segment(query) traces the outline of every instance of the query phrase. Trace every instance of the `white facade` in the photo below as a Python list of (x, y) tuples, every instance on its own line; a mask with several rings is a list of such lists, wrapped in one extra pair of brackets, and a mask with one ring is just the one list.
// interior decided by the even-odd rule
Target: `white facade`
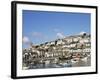
[(78, 38), (73, 38), (73, 41), (76, 42), (80, 39)]
[(77, 45), (75, 44), (70, 44), (70, 47), (73, 48)]
[(87, 48), (82, 51), (84, 52), (90, 52), (92, 50), (89, 48)]
[(90, 41), (90, 39), (86, 38), (85, 39), (81, 39), (80, 42), (81, 43), (89, 43)]
[(50, 46), (52, 44), (49, 42), (45, 45)]
[(62, 44), (63, 41), (62, 40), (58, 40), (57, 43), (57, 45)]
[(82, 52), (82, 50), (80, 49), (76, 49), (78, 50), (70, 50), (70, 53), (76, 53), (74, 52), (78, 53), (76, 52)]
[(54, 45), (55, 45), (55, 41), (53, 41), (49, 44)]
[(71, 38), (70, 38), (66, 40), (68, 41), (66, 42), (70, 43), (74, 40)]
[(87, 46), (85, 47), (90, 47), (92, 45), (89, 43), (84, 44)]

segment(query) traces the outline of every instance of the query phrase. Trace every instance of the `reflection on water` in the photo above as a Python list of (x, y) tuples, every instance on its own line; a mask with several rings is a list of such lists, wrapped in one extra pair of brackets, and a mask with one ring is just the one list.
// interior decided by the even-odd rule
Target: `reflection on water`
[(61, 64), (57, 64), (49, 63), (51, 64), (46, 64), (40, 63), (42, 64), (33, 65), (35, 64), (30, 65), (29, 69), (30, 69), (43, 68), (58, 68), (67, 67), (71, 67), (73, 65), (65, 63)]
[(58, 68), (71, 67), (76, 67), (89, 66), (91, 65), (91, 60), (89, 56), (88, 58), (84, 59), (80, 59), (76, 61), (72, 60), (68, 61), (69, 60), (64, 60), (63, 62), (57, 63), (47, 63), (49, 62), (45, 63), (41, 63), (33, 64), (28, 64), (30, 65), (26, 68), (29, 69), (36, 69), (49, 68)]

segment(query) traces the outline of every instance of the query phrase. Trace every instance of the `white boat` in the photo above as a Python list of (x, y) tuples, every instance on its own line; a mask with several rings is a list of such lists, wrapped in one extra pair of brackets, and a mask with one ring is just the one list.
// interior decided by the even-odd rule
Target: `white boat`
[(23, 70), (26, 70), (30, 67), (23, 67)]
[(70, 60), (72, 61), (70, 62), (75, 63), (79, 61), (79, 58), (75, 58)]
[(88, 58), (89, 57), (85, 57), (81, 59), (81, 60), (86, 62)]

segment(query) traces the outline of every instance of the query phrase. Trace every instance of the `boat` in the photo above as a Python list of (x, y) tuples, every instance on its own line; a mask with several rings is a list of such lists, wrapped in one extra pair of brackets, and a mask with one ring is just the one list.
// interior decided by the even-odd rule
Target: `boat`
[(81, 59), (81, 60), (86, 62), (88, 58), (89, 57), (85, 57)]

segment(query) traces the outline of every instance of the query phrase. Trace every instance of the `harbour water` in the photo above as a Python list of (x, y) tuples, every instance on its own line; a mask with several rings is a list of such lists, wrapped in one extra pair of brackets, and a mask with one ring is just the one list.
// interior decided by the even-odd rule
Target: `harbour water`
[(59, 68), (72, 67), (80, 67), (91, 66), (91, 58), (90, 57), (86, 57), (86, 59), (84, 58), (85, 59), (80, 59), (76, 61), (71, 60), (73, 61), (70, 60), (68, 63), (68, 60), (65, 60), (61, 63), (44, 63), (32, 64), (28, 64), (30, 65), (26, 68), (29, 69), (40, 69), (53, 68)]

